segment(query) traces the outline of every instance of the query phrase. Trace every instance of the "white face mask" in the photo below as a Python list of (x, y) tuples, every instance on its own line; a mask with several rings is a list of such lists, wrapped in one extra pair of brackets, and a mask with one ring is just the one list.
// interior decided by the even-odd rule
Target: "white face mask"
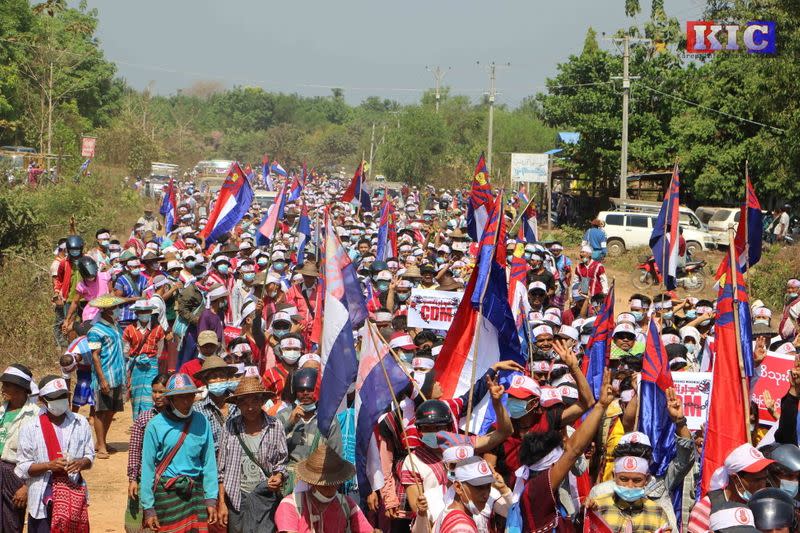
[(301, 354), (299, 350), (281, 350), (280, 357), (282, 360), (289, 364), (295, 364), (300, 358)]
[(181, 412), (176, 408), (172, 405), (171, 410), (172, 414), (179, 418), (184, 419), (188, 418), (192, 415), (192, 410), (190, 409), (188, 413), (185, 414)]
[(69, 408), (69, 401), (66, 397), (62, 399), (52, 400), (47, 401), (47, 408), (48, 412), (54, 416), (60, 416), (67, 412)]
[(318, 501), (322, 503), (329, 503), (335, 499), (336, 495), (335, 493), (331, 496), (329, 497), (325, 496), (314, 489), (310, 490), (312, 496)]

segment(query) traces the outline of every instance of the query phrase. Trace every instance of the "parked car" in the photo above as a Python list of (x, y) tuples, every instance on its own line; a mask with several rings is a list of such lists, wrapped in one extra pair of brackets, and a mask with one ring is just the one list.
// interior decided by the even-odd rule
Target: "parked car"
[(728, 231), (730, 227), (737, 228), (740, 217), (740, 209), (723, 207), (724, 208), (718, 208), (708, 223), (709, 231), (718, 245), (725, 246), (729, 246), (729, 235)]
[[(649, 240), (653, 230), (653, 226), (657, 218), (657, 213), (645, 212), (603, 211), (596, 217), (605, 222), (605, 230), (607, 237), (607, 250), (609, 255), (617, 256), (632, 248), (649, 246)], [(687, 249), (691, 255), (716, 247), (714, 241), (710, 233), (701, 227), (698, 219), (686, 217), (685, 222), (682, 212), (680, 225), (683, 229), (683, 236), (686, 241)]]

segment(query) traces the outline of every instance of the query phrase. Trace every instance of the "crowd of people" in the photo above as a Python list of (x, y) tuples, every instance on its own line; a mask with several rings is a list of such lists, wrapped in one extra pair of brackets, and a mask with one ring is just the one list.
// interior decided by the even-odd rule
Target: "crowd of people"
[[(207, 243), (202, 236), (212, 208), (189, 181), (178, 186), (177, 218), (168, 232), (163, 219), (149, 209), (124, 236), (101, 227), (92, 235), (68, 235), (58, 243), (51, 269), (61, 372), (36, 379), (26, 366), (12, 363), (0, 376), (0, 519), (3, 531), (88, 531), (90, 511), (84, 471), (116, 452), (107, 440), (112, 423), (129, 426), (127, 531), (434, 532), (559, 531), (668, 532), (797, 532), (800, 449), (797, 445), (800, 363), (788, 373), (789, 392), (768, 406), (778, 421), (772, 432), (759, 423), (757, 407), (751, 408), (751, 438), (730, 451), (705, 494), (698, 492), (704, 431), (688, 427), (680, 394), (667, 388), (665, 414), (673, 424), (674, 456), (663, 471), (654, 471), (654, 450), (660, 446), (640, 430), (639, 394), (648, 333), (657, 325), (673, 372), (711, 370), (715, 360), (715, 299), (684, 298), (673, 292), (633, 294), (613, 320), (610, 354), (598, 384), (587, 381), (586, 353), (611, 286), (604, 267), (605, 240), (601, 221), (593, 224), (576, 254), (558, 242), (528, 242), (514, 234), (503, 243), (509, 262), (523, 258), (526, 293), (523, 318), (528, 342), (521, 362), (502, 356), (462, 396), (444, 397), (436, 363), (447, 338), (464, 332), (408, 327), (409, 300), (414, 289), (463, 292), (476, 268), (478, 244), (468, 237), (467, 193), (411, 187), (373, 198), (374, 211), (340, 201), (342, 186), (321, 177), (305, 182), (301, 197), (285, 205), (285, 215), (265, 245), (259, 230), (266, 215), (255, 202), (232, 230)], [(356, 383), (352, 385), (328, 432), (322, 433), (317, 418), (324, 367), (316, 324), (326, 319), (320, 277), (322, 217), (325, 210), (356, 271), (369, 313), (365, 323), (352, 324), (356, 346), (377, 335), (409, 378), (407, 388), (396, 390), (372, 432), (371, 486), (365, 491), (356, 474)], [(788, 280), (780, 317), (759, 302), (752, 302), (755, 365), (771, 350), (794, 357), (799, 343), (800, 280)], [(396, 240), (386, 258), (376, 257), (384, 202), (395, 205)], [(466, 418), (489, 410), (494, 417), (479, 430), (464, 431)], [(297, 228), (304, 211), (312, 213), (310, 239), (303, 239)], [(510, 228), (524, 207), (509, 201), (503, 214)]]

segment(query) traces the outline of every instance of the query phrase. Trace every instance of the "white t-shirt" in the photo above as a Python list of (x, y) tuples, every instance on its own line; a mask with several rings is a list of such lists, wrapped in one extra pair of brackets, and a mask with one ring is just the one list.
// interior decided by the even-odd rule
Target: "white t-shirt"
[(788, 213), (784, 212), (779, 216), (777, 224), (774, 227), (773, 233), (776, 235), (785, 235), (788, 231), (790, 220)]

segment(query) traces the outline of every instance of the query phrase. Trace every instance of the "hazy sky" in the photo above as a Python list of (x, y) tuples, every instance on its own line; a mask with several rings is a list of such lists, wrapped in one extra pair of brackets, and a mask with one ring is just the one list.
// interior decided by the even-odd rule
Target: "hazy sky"
[[(624, 0), (439, 0), (392, 2), (381, 0), (286, 0), (278, 2), (271, 0), (88, 0), (90, 7), (99, 9), (99, 38), (108, 58), (117, 63), (120, 75), (138, 89), (152, 82), (155, 91), (166, 95), (200, 80), (218, 80), (227, 85), (258, 85), (270, 91), (295, 92), (304, 95), (328, 95), (331, 87), (343, 87), (347, 100), (355, 104), (371, 94), (406, 102), (417, 101), (424, 90), (433, 86), (433, 78), (425, 66), (451, 67), (443, 81), (455, 92), (477, 97), (488, 88), (488, 75), (483, 64), (493, 61), (512, 65), (497, 72), (498, 101), (515, 105), (524, 97), (542, 90), (546, 78), (555, 74), (557, 65), (580, 50), (587, 27), (592, 26), (600, 34), (633, 24), (624, 15)], [(702, 13), (705, 0), (665, 0), (667, 12), (681, 21), (694, 20)], [(641, 23), (649, 13), (649, 0), (642, 0), (643, 12), (635, 22)]]

